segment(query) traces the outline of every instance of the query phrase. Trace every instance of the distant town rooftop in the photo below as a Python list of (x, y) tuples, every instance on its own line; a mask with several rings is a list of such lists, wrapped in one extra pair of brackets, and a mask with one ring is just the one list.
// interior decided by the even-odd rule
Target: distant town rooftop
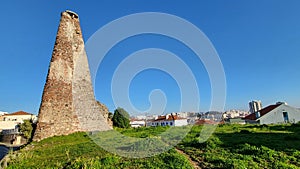
[(15, 112), (10, 114), (6, 114), (3, 116), (9, 116), (22, 115), (34, 115), (23, 111), (17, 111), (19, 112)]

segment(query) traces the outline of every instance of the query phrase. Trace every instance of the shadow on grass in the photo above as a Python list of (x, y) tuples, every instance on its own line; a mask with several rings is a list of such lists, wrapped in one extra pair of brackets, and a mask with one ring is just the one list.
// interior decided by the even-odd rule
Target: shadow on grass
[(269, 125), (264, 124), (262, 125), (248, 125), (244, 128), (252, 129), (256, 129), (268, 131), (272, 132), (273, 131), (282, 131), (289, 132), (300, 133), (300, 123), (295, 123), (297, 124), (289, 124), (275, 125), (271, 125), (273, 124)]
[(199, 132), (195, 130), (200, 127), (196, 126), (188, 135), (180, 144), (184, 147), (192, 147), (202, 149), (204, 149), (211, 146), (212, 143), (224, 148), (235, 149), (239, 147), (237, 145), (246, 143), (252, 145), (259, 146), (265, 146), (271, 149), (282, 151), (291, 149), (300, 150), (300, 124), (293, 124), (291, 125), (222, 125), (216, 129), (216, 131), (207, 141), (203, 143), (199, 143)]
[(252, 145), (259, 146), (257, 147), (263, 146), (268, 147), (268, 148), (280, 151), (287, 151), (291, 149), (300, 150), (300, 146), (299, 141), (300, 141), (300, 137), (299, 133), (253, 133), (251, 132), (247, 133), (241, 132), (238, 132), (234, 133), (216, 133), (215, 135), (219, 138), (222, 143), (222, 146), (232, 149), (235, 149), (239, 147), (237, 145), (246, 143)]

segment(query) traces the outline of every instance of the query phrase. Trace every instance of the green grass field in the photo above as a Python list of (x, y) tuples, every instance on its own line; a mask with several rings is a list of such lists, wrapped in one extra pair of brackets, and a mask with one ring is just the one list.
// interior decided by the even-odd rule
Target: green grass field
[(193, 160), (197, 161), (201, 168), (300, 168), (300, 124), (294, 124), (292, 125), (289, 124), (285, 125), (269, 125), (271, 126), (263, 125), (220, 125), (209, 139), (203, 143), (199, 143), (197, 136), (201, 129), (200, 126), (194, 128), (189, 134), (177, 147), (189, 155)]
[[(300, 124), (286, 125), (260, 125), (219, 125), (211, 137), (204, 143), (199, 143), (200, 133), (203, 126), (194, 126), (184, 139), (174, 148), (160, 154), (151, 157), (139, 158), (133, 158), (123, 157), (107, 152), (96, 144), (87, 133), (76, 133), (66, 136), (52, 137), (39, 142), (34, 142), (19, 151), (9, 155), (8, 168), (14, 169), (21, 168), (194, 168), (190, 161), (191, 159), (202, 168), (300, 168)], [(168, 143), (175, 139), (170, 136), (163, 135), (164, 131), (170, 130), (170, 127), (165, 127), (151, 128), (127, 129), (114, 129), (117, 131), (131, 138), (155, 138), (152, 148), (156, 146), (155, 142), (161, 142)], [(124, 147), (130, 147), (124, 151), (136, 151), (136, 141), (133, 144), (129, 143)], [(106, 139), (107, 142), (111, 141), (115, 144), (121, 143), (122, 136), (114, 140)], [(183, 151), (187, 156), (177, 152), (175, 148)], [(109, 134), (101, 131), (99, 135), (109, 136)], [(91, 137), (97, 137), (97, 134)]]

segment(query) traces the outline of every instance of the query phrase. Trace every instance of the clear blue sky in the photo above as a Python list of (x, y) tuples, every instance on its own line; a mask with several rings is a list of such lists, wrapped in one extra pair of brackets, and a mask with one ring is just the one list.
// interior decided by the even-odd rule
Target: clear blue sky
[[(300, 107), (300, 1), (296, 0), (285, 1), (281, 0), (233, 0), (183, 1), (115, 0), (87, 1), (78, 0), (68, 1), (59, 0), (43, 1), (21, 1), (7, 0), (0, 2), (1, 31), (0, 58), (0, 110), (11, 112), (22, 110), (37, 114), (39, 107), (54, 43), (61, 12), (67, 9), (73, 10), (79, 14), (83, 35), (85, 41), (102, 26), (122, 16), (139, 12), (160, 12), (172, 14), (188, 20), (204, 32), (216, 48), (224, 67), (227, 83), (227, 95), (225, 109), (248, 109), (248, 101), (255, 99), (261, 100), (264, 106), (279, 101), (285, 101), (296, 107)], [(207, 73), (201, 62), (188, 48), (177, 41), (169, 38), (155, 35), (142, 35), (127, 39), (118, 44), (108, 53), (99, 70), (95, 86), (97, 99), (106, 104), (112, 112), (115, 107), (111, 99), (110, 84), (112, 75), (117, 65), (127, 56), (133, 52), (145, 48), (161, 48), (172, 52), (180, 56), (190, 67), (196, 77), (199, 86), (201, 111), (206, 111), (210, 103), (210, 85)], [(130, 97), (137, 108), (144, 109), (149, 108), (148, 95), (151, 90), (158, 88), (164, 91), (168, 100), (166, 112), (176, 111), (180, 103), (180, 93), (174, 80), (165, 73), (155, 70), (150, 70), (139, 74), (132, 82), (130, 89)]]

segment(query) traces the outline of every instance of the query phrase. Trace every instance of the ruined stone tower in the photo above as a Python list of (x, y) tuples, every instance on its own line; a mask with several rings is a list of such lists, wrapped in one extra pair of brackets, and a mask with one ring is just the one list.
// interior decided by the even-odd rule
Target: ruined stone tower
[(37, 127), (33, 139), (37, 141), (41, 140), (45, 138), (57, 135), (65, 135), (79, 131), (100, 131), (112, 129), (111, 125), (108, 125), (106, 117), (104, 117), (108, 112), (107, 108), (99, 105), (96, 101), (94, 95), (86, 53), (85, 54), (84, 44), (80, 27), (78, 15), (76, 13), (69, 11), (62, 12), (62, 13), (51, 61), (39, 111)]

